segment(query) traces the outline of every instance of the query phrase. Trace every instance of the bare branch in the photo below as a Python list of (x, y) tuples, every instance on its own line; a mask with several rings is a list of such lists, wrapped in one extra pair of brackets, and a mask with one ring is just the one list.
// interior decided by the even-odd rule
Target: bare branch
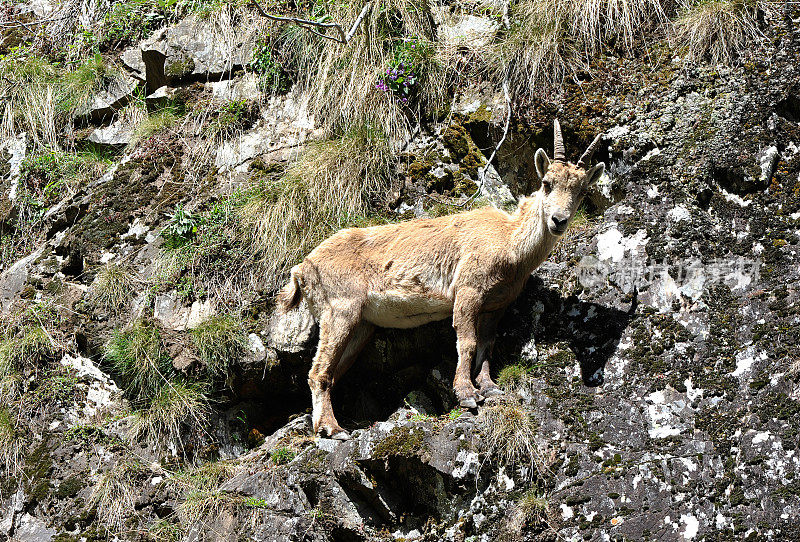
[(502, 86), (507, 107), (507, 111), (502, 138), (499, 141), (493, 150), (492, 153), (484, 166), (478, 169), (479, 186), (470, 198), (457, 206), (461, 207), (465, 207), (473, 201), (481, 191), (485, 183), (485, 179), (486, 173), (498, 151), (506, 140), (510, 125), (512, 104), (508, 88), (508, 82), (506, 79)]
[(69, 17), (69, 14), (61, 16), (47, 19), (43, 19), (26, 22), (4, 22), (0, 23), (0, 29), (4, 29), (17, 28), (23, 27), (30, 30), (30, 27), (42, 24), (46, 24), (52, 22), (63, 20)]
[[(262, 16), (275, 21), (294, 23), (301, 27), (306, 29), (319, 36), (334, 41), (345, 44), (349, 43), (354, 36), (360, 24), (366, 15), (370, 7), (370, 2), (366, 3), (347, 34), (340, 24), (335, 22), (322, 22), (294, 17), (286, 17), (274, 15), (266, 12), (260, 4), (256, 0), (252, 0), (252, 4)], [(338, 33), (338, 37), (325, 34), (324, 32), (314, 31), (312, 27), (324, 28), (326, 32), (329, 27), (333, 29)]]

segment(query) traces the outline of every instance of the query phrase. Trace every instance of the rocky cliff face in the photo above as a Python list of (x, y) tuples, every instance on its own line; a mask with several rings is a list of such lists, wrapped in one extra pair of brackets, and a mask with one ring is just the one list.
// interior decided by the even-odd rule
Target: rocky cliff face
[[(477, 175), (503, 134), (505, 100), (484, 83), (459, 88), (451, 114), (420, 129), (405, 143), (388, 199), (390, 216), (406, 218), (454, 211), (453, 203), (479, 189), (484, 202), (503, 206), (538, 188), (531, 162), (536, 147), (551, 147), (553, 117), (560, 117), (571, 156), (602, 131), (602, 147), (595, 158), (607, 163), (607, 174), (575, 224), (502, 321), (494, 362), (506, 393), (471, 412), (459, 409), (450, 388), (455, 366), (455, 336), (448, 321), (412, 330), (380, 330), (334, 394), (335, 409), (354, 436), (347, 443), (313, 437), (309, 428), (307, 374), (316, 340), (315, 324), (306, 310), (273, 315), (272, 287), (237, 279), (237, 260), (249, 257), (223, 236), (179, 263), (167, 249), (204, 212), (212, 224), (227, 195), (293, 161), (322, 131), (298, 88), (236, 111), (237, 130), (208, 148), (198, 134), (165, 131), (137, 140), (126, 119), (105, 115), (133, 99), (133, 88), (146, 89), (148, 108), (185, 107), (218, 97), (243, 103), (260, 97), (259, 80), (239, 68), (249, 65), (253, 37), (245, 33), (217, 43), (191, 18), (164, 28), (121, 54), (127, 76), (83, 112), (93, 143), (117, 149), (104, 173), (44, 208), (30, 249), (3, 260), (0, 293), (4, 329), (0, 360), (16, 372), (4, 372), (0, 418), (0, 538), (12, 540), (91, 540), (95, 539), (321, 541), (388, 540), (800, 540), (800, 386), (799, 327), (800, 237), (800, 55), (799, 12), (789, 5), (765, 21), (766, 36), (733, 68), (688, 63), (679, 58), (639, 59), (604, 55), (588, 77), (567, 81), (562, 96), (516, 108), (507, 138), (481, 184)], [(205, 374), (204, 407), (182, 402), (186, 414), (146, 427), (135, 385), (113, 352), (134, 329), (156, 340), (142, 343), (149, 360), (163, 360), (173, 389), (190, 389)], [(6, 236), (19, 235), (21, 166), (26, 156), (26, 136), (21, 134), (4, 141), (0, 231)], [(236, 311), (222, 355), (208, 356), (198, 328)], [(495, 32), (492, 18), (454, 16), (439, 23), (444, 35)], [(191, 282), (196, 265), (212, 279)], [(194, 162), (202, 157), (208, 175), (199, 177)], [(108, 301), (109, 282), (119, 291)], [(125, 269), (113, 281), (109, 269)]]

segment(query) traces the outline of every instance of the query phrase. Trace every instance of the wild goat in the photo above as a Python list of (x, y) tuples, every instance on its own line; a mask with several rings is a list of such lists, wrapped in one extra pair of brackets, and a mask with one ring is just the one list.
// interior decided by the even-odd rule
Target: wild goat
[[(421, 219), (375, 227), (343, 229), (324, 241), (291, 271), (291, 279), (279, 294), (279, 303), (286, 312), (305, 300), (320, 326), (318, 349), (307, 380), (312, 392), (314, 432), (345, 440), (350, 435), (338, 425), (331, 405), (331, 388), (342, 378), (377, 327), (409, 328), (452, 316), (457, 336), (458, 360), (453, 387), (462, 407), (473, 408), (486, 397), (502, 394), (491, 378), (489, 363), (495, 340), (497, 325), (506, 307), (518, 296), (531, 273), (544, 261), (567, 228), (588, 188), (604, 173), (604, 163), (588, 167), (599, 138), (599, 134), (576, 164), (567, 163), (560, 124), (554, 121), (554, 157), (551, 162), (543, 149), (537, 149), (533, 162), (542, 187), (531, 196), (522, 198), (513, 214), (489, 207), (432, 219)], [(472, 367), (478, 372), (475, 389), (471, 381)]]

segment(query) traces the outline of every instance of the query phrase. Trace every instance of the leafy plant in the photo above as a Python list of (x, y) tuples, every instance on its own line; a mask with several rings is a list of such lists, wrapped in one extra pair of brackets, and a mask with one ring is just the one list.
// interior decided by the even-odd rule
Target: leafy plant
[(400, 41), (395, 48), (394, 54), (387, 66), (385, 72), (379, 78), (376, 86), (378, 90), (390, 92), (404, 104), (414, 97), (419, 88), (420, 74), (425, 61), (430, 55), (430, 48), (421, 40), (412, 38)]
[(273, 53), (271, 40), (265, 37), (261, 37), (256, 43), (251, 62), (250, 67), (259, 77), (259, 86), (262, 92), (279, 95), (286, 93), (289, 89), (291, 82), (288, 74), (283, 68)]
[(177, 206), (168, 223), (162, 232), (162, 235), (170, 247), (177, 247), (189, 242), (193, 239), (198, 230), (198, 226), (200, 222), (192, 213), (181, 206)]
[(272, 462), (276, 465), (281, 465), (286, 464), (290, 462), (295, 458), (297, 454), (289, 448), (283, 447), (282, 448), (278, 448), (271, 453), (270, 458)]

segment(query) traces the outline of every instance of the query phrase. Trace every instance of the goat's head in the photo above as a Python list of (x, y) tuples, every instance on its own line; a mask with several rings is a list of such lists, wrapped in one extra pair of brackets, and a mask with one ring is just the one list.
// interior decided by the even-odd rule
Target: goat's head
[(548, 231), (553, 235), (559, 236), (565, 232), (583, 198), (589, 189), (603, 174), (605, 166), (602, 162), (590, 168), (590, 161), (601, 136), (597, 136), (575, 165), (566, 161), (563, 139), (559, 122), (554, 120), (554, 159), (550, 160), (543, 149), (538, 149), (534, 158), (536, 171), (541, 183), (540, 191), (543, 202), (543, 211)]

